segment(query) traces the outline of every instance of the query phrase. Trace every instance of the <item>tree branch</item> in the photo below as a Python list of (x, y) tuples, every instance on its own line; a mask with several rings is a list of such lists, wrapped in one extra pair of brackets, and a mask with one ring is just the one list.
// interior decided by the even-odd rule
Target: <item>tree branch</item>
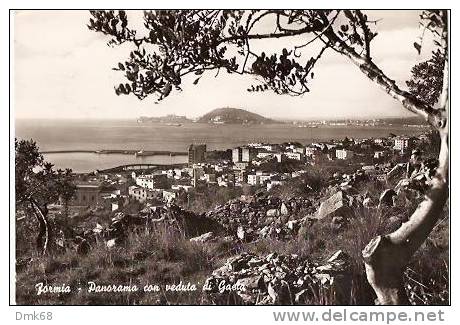
[(445, 120), (441, 114), (412, 94), (399, 88), (395, 81), (386, 76), (383, 71), (374, 64), (371, 59), (361, 56), (352, 48), (343, 42), (335, 33), (331, 27), (326, 30), (324, 34), (330, 41), (334, 49), (348, 57), (354, 64), (358, 66), (363, 73), (371, 80), (377, 84), (391, 96), (402, 103), (403, 107), (412, 112), (422, 117), (435, 128), (438, 129), (445, 124)]

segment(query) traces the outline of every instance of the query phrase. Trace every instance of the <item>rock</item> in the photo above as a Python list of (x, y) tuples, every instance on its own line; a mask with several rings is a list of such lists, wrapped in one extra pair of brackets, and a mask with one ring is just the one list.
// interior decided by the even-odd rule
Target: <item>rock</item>
[(208, 289), (204, 290), (215, 299), (223, 301), (232, 297), (218, 294), (218, 282), (231, 286), (235, 285), (236, 289), (231, 293), (237, 295), (244, 304), (280, 304), (307, 303), (310, 293), (322, 290), (336, 289), (342, 292), (349, 292), (343, 279), (348, 279), (349, 264), (348, 255), (338, 250), (328, 260), (324, 265), (318, 266), (318, 264), (302, 258), (294, 254), (287, 255), (269, 254), (266, 257), (245, 253), (228, 259), (224, 266), (214, 271), (206, 281)]
[(116, 239), (111, 239), (106, 242), (106, 247), (108, 248), (112, 248), (116, 246)]
[(269, 209), (268, 211), (267, 209), (266, 216), (269, 217), (276, 217), (280, 215), (280, 211), (277, 209)]
[(264, 264), (264, 261), (261, 259), (257, 257), (252, 257), (254, 258), (250, 258), (252, 259), (248, 261), (248, 266), (251, 267), (260, 266)]
[(363, 206), (367, 208), (371, 207), (373, 204), (371, 198), (367, 197), (369, 198), (365, 198), (363, 201)]
[(379, 202), (379, 206), (385, 205), (388, 206), (393, 207), (394, 205), (394, 196), (395, 198), (397, 196), (396, 192), (392, 189), (387, 189), (380, 195)]
[(245, 238), (246, 233), (243, 227), (242, 226), (238, 226), (237, 231), (237, 238), (241, 240), (244, 240)]
[(335, 230), (340, 230), (345, 224), (345, 219), (341, 216), (336, 216), (332, 218), (331, 223), (331, 227)]
[(287, 215), (289, 214), (289, 210), (284, 202), (281, 204), (280, 211), (281, 215)]
[(191, 238), (190, 241), (193, 242), (204, 243), (209, 241), (214, 238), (214, 236), (213, 232), (208, 232), (204, 234), (196, 237)]
[(349, 206), (348, 206), (345, 195), (343, 191), (339, 191), (327, 199), (321, 203), (320, 207), (316, 214), (316, 219), (322, 219), (330, 216), (332, 217), (338, 214), (342, 215), (347, 214), (350, 212)]
[(330, 262), (335, 262), (335, 261), (347, 259), (349, 257), (341, 250), (339, 250), (333, 254), (328, 260), (327, 262), (332, 263)]
[(263, 289), (265, 285), (265, 284), (263, 280), (263, 276), (259, 275), (238, 279), (236, 283), (238, 285), (236, 286), (241, 286), (245, 288), (245, 292), (246, 291), (254, 289)]
[(96, 227), (92, 230), (94, 232), (92, 233), (98, 234), (102, 233), (103, 229), (103, 227), (98, 223), (96, 223)]
[(270, 282), (268, 285), (267, 292), (269, 296), (271, 299), (271, 303), (274, 304), (277, 302), (279, 296), (275, 289), (273, 284)]
[(300, 303), (305, 301), (308, 296), (309, 291), (308, 289), (304, 289), (295, 294), (295, 300), (294, 298), (295, 303), (299, 304)]
[(288, 229), (293, 230), (298, 227), (299, 223), (299, 220), (291, 220), (286, 223)]

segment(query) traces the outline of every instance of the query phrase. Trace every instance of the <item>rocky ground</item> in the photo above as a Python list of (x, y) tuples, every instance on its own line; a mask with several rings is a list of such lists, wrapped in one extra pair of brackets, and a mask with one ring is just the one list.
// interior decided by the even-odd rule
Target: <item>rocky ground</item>
[[(351, 286), (352, 258), (339, 247), (328, 251), (332, 255), (324, 261), (317, 260), (283, 252), (273, 252), (269, 254), (259, 254), (243, 250), (245, 245), (265, 240), (292, 242), (305, 235), (314, 224), (324, 224), (332, 231), (329, 235), (337, 236), (352, 223), (360, 210), (369, 214), (385, 207), (391, 208), (409, 198), (413, 203), (421, 199), (435, 165), (427, 165), (408, 178), (398, 180), (396, 188), (388, 188), (377, 195), (357, 190), (358, 184), (370, 181), (362, 171), (349, 175), (337, 175), (326, 190), (303, 197), (285, 199), (266, 193), (235, 199), (199, 215), (172, 204), (161, 206), (151, 206), (147, 204), (137, 213), (118, 212), (109, 220), (90, 215), (76, 226), (71, 227), (61, 220), (53, 220), (53, 250), (74, 251), (82, 255), (90, 254), (93, 248), (103, 243), (106, 249), (123, 249), (132, 233), (151, 233), (166, 229), (179, 235), (195, 245), (205, 247), (216, 243), (240, 248), (216, 263), (216, 268), (205, 276), (205, 293), (210, 304), (326, 304), (331, 303), (348, 304), (352, 293)], [(17, 260), (17, 271), (25, 269), (32, 259)], [(404, 221), (401, 217), (388, 215), (388, 219), (396, 225)]]

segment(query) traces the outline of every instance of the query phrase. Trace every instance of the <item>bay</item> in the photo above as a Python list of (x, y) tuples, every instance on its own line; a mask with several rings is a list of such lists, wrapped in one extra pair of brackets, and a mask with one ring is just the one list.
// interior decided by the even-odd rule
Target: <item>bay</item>
[[(134, 120), (46, 120), (42, 119), (30, 120), (15, 120), (15, 137), (22, 139), (32, 139), (37, 142), (41, 151), (76, 150), (155, 150), (186, 152), (191, 143), (206, 143), (208, 151), (227, 149), (253, 142), (281, 143), (287, 141), (295, 141), (306, 144), (318, 141), (326, 141), (332, 139), (382, 137), (393, 133), (399, 135), (416, 135), (422, 133), (423, 129), (400, 126), (321, 126), (317, 128), (302, 128), (289, 124), (253, 125), (249, 126), (235, 125), (215, 125), (192, 123), (179, 126), (171, 126), (163, 124), (138, 123)], [(160, 156), (138, 157), (131, 155), (113, 154), (107, 155), (88, 153), (54, 153), (45, 154), (45, 158), (59, 168), (71, 168), (77, 172), (86, 172), (98, 169), (103, 169), (125, 164), (145, 163), (160, 164), (182, 163), (187, 161), (187, 156)]]

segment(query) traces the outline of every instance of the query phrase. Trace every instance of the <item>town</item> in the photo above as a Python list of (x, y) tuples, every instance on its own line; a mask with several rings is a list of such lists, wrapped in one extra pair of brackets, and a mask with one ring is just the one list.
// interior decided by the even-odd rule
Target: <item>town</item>
[(409, 156), (414, 148), (429, 148), (432, 140), (428, 132), (417, 137), (397, 136), (392, 134), (387, 137), (367, 139), (353, 139), (333, 140), (326, 142), (317, 142), (306, 145), (290, 142), (280, 144), (252, 143), (225, 151), (215, 151), (207, 152), (206, 144), (191, 144), (188, 150), (188, 164), (181, 166), (160, 166), (153, 168), (142, 169), (142, 166), (128, 166), (117, 172), (98, 172), (76, 175), (76, 195), (69, 205), (77, 207), (86, 207), (109, 206), (112, 211), (118, 210), (131, 199), (142, 203), (155, 202), (159, 204), (174, 203), (186, 199), (198, 188), (252, 188), (252, 193), (256, 190), (264, 190), (268, 192), (276, 187), (283, 185), (300, 176), (313, 166), (334, 166), (339, 170), (343, 169), (348, 172), (334, 174), (335, 182), (344, 189), (349, 188), (355, 175), (364, 175), (373, 180), (384, 182), (389, 172), (399, 163), (407, 162)]
[[(198, 288), (191, 297), (207, 304), (322, 304), (311, 291), (324, 290), (334, 292), (334, 303), (362, 304), (368, 301), (367, 289), (359, 284), (364, 281), (361, 258), (362, 247), (378, 232), (394, 230), (405, 222), (424, 196), (438, 164), (437, 153), (439, 142), (435, 132), (426, 132), (414, 137), (390, 134), (385, 137), (358, 139), (347, 138), (306, 144), (287, 142), (278, 144), (250, 143), (225, 150), (207, 150), (206, 144), (191, 144), (188, 149), (188, 162), (181, 165), (125, 165), (106, 170), (71, 175), (75, 190), (71, 198), (47, 205), (53, 236), (49, 244), (66, 259), (76, 255), (82, 262), (54, 262), (48, 266), (49, 272), (73, 265), (83, 265), (84, 274), (77, 281), (107, 284), (101, 274), (123, 274), (139, 288), (153, 282), (163, 287), (192, 283)], [(430, 302), (445, 303), (448, 293), (443, 259), (439, 259), (429, 273), (421, 273), (415, 264), (410, 277), (411, 302), (419, 304)], [(447, 253), (447, 209), (429, 245), (417, 261), (425, 265), (435, 249)], [(168, 294), (140, 292), (136, 299), (138, 303), (165, 304), (184, 303), (184, 296), (168, 290)], [(25, 214), (18, 212), (17, 219), (22, 225), (20, 252), (33, 250), (29, 237), (34, 228)], [(40, 276), (26, 277), (22, 270), (27, 269), (33, 260), (21, 257), (17, 262), (22, 281), (28, 284), (41, 280)], [(75, 280), (66, 298), (81, 302), (99, 298), (76, 294), (80, 284)], [(56, 279), (66, 282), (68, 272), (58, 273)], [(36, 295), (27, 295), (21, 291), (24, 301), (34, 301)], [(118, 303), (131, 299), (127, 294), (115, 298)], [(53, 296), (39, 295), (40, 299), (55, 301)], [(434, 276), (437, 280), (430, 286), (427, 281)], [(100, 262), (111, 265), (107, 270)], [(122, 281), (115, 285), (128, 285)]]

